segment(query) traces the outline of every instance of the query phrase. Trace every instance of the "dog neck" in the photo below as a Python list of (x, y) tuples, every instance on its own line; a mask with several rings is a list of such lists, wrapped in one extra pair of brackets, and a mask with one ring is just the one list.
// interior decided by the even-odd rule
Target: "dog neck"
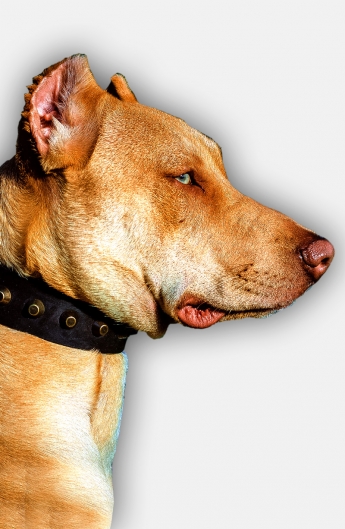
[[(38, 215), (48, 217), (51, 213), (46, 197), (39, 203), (42, 192), (48, 194), (55, 182), (42, 181), (31, 176), (22, 180), (14, 158), (0, 168), (0, 262), (7, 268), (0, 268), (2, 299), (6, 299), (6, 287), (11, 293), (11, 302), (0, 304), (0, 311), (7, 312), (11, 323), (0, 320), (0, 410), (1, 420), (0, 443), (0, 484), (1, 524), (5, 526), (44, 529), (48, 527), (89, 527), (93, 529), (109, 528), (111, 519), (113, 499), (111, 476), (111, 468), (119, 432), (127, 367), (126, 354), (100, 354), (102, 337), (92, 336), (93, 322), (105, 322), (113, 334), (113, 341), (118, 349), (126, 343), (117, 337), (130, 335), (128, 326), (117, 326), (105, 319), (103, 315), (87, 305), (61, 295), (40, 281), (21, 277), (15, 272), (8, 272), (7, 267), (14, 269), (21, 275), (40, 275), (35, 266), (36, 259), (53, 260), (55, 255), (35, 255), (28, 246), (29, 228)], [(56, 315), (49, 317), (55, 318), (55, 331), (66, 334), (70, 329), (60, 327), (60, 314), (70, 310), (77, 313), (82, 328), (87, 323), (90, 341), (86, 346), (74, 343), (62, 344), (50, 336), (44, 336), (26, 329), (12, 328), (18, 323), (25, 321), (25, 325), (43, 325), (44, 313), (47, 318), (51, 308)], [(27, 302), (39, 299), (46, 308), (39, 321), (22, 313), (28, 308)]]

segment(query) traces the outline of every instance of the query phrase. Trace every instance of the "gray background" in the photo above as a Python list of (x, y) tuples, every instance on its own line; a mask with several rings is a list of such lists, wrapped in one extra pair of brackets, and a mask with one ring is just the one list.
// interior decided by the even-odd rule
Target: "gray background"
[(345, 443), (344, 384), (345, 366), (343, 338), (344, 258), (344, 105), (344, 3), (339, 1), (276, 1), (270, 0), (142, 2), (63, 2), (8, 2), (1, 7), (1, 33), (0, 135), (2, 161), (13, 155), (25, 87), (45, 67), (75, 52), (87, 53), (92, 70), (101, 86), (106, 87), (112, 74), (118, 71), (124, 74), (141, 102), (179, 116), (221, 144), (229, 177), (237, 188), (259, 201), (283, 212), (332, 241), (338, 253), (327, 275), (291, 307), (269, 319), (226, 322), (201, 332), (173, 325), (162, 340), (154, 341), (142, 334), (129, 340), (127, 349), (130, 364), (122, 429), (114, 465), (115, 512), (113, 526), (119, 529), (188, 528), (246, 529), (345, 528)]

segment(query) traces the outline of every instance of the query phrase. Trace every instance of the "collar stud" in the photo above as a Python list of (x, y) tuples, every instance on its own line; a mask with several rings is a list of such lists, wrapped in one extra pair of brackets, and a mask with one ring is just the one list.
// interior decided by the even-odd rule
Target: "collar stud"
[(4, 287), (0, 289), (0, 304), (8, 304), (11, 300), (11, 293), (7, 287)]
[(77, 321), (75, 317), (71, 315), (66, 318), (66, 327), (68, 328), (72, 328), (76, 326)]
[(71, 310), (67, 310), (62, 313), (59, 319), (60, 326), (65, 329), (70, 329), (74, 328), (77, 324), (78, 322), (78, 315), (76, 311)]
[(104, 323), (99, 321), (95, 321), (92, 326), (92, 333), (96, 336), (100, 337), (104, 336), (108, 333), (109, 329), (108, 325)]
[(27, 310), (28, 315), (34, 318), (36, 318), (43, 315), (45, 311), (45, 307), (42, 301), (38, 299), (34, 299), (33, 301), (28, 303)]

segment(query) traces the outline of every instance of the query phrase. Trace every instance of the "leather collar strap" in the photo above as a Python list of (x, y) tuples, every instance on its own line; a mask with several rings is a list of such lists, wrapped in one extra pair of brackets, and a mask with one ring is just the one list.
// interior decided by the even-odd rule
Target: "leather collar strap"
[(138, 332), (125, 324), (117, 323), (105, 316), (102, 312), (88, 304), (69, 297), (50, 287), (44, 281), (37, 279), (20, 277), (17, 273), (5, 267), (0, 265), (0, 324), (19, 331), (28, 333), (50, 342), (77, 349), (88, 350), (94, 349), (106, 354), (115, 354), (123, 351), (128, 336)]

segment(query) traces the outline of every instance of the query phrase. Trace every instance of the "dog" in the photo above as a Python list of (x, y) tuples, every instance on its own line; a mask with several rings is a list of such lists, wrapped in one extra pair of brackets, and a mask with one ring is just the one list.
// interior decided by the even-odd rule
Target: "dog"
[(205, 328), (219, 321), (267, 316), (291, 304), (325, 273), (335, 253), (331, 243), (280, 213), (263, 206), (235, 190), (228, 181), (222, 161), (222, 151), (215, 141), (173, 116), (139, 104), (123, 76), (115, 73), (106, 91), (98, 86), (83, 55), (74, 55), (45, 70), (30, 84), (19, 126), (16, 155), (1, 166), (0, 243), (1, 282), (0, 287), (0, 417), (0, 528), (109, 529), (113, 503), (111, 468), (120, 426), (127, 362), (123, 348), (127, 336), (140, 330), (155, 338), (163, 336), (170, 322), (197, 328)]

